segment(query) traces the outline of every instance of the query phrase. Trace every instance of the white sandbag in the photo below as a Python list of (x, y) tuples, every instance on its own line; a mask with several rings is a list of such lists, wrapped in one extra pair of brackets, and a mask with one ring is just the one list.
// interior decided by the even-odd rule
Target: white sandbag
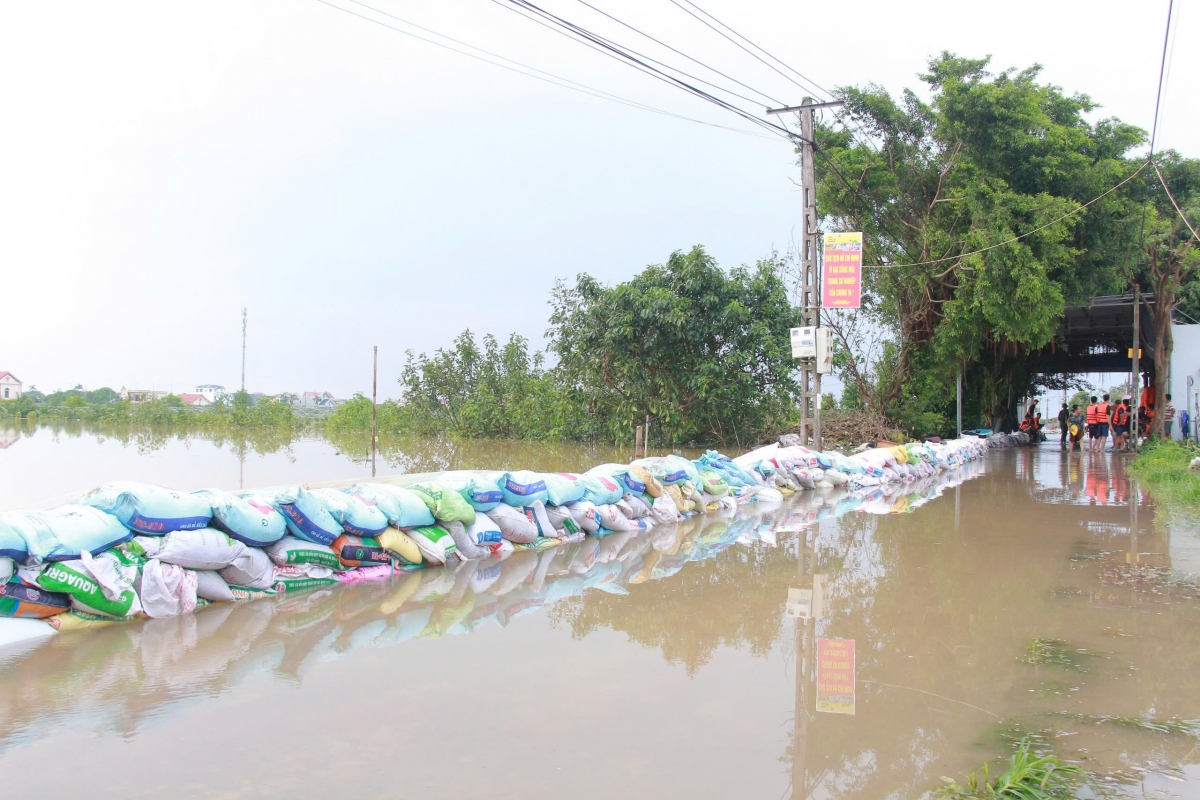
[(504, 538), (514, 543), (525, 544), (535, 541), (538, 536), (537, 526), (522, 512), (506, 504), (501, 504), (485, 513), (500, 529)]
[(546, 506), (546, 512), (552, 526), (556, 529), (563, 529), (567, 520), (574, 522), (570, 509), (565, 506)]
[(682, 513), (680, 514), (676, 505), (669, 495), (664, 494), (653, 500), (652, 512), (655, 518), (664, 523), (676, 522), (683, 519)]
[(436, 564), (445, 564), (458, 558), (458, 551), (457, 544), (443, 523), (443, 526), (422, 526), (406, 531), (416, 543), (426, 561)]
[(625, 513), (614, 504), (596, 505), (596, 510), (601, 527), (611, 531), (621, 532), (634, 530), (635, 527)]
[(331, 547), (299, 539), (292, 536), (286, 536), (278, 542), (267, 549), (268, 556), (277, 566), (284, 566), (308, 564), (315, 564), (333, 569), (340, 569), (340, 561), (337, 555)]
[(219, 570), (228, 566), (246, 550), (246, 546), (223, 532), (209, 528), (196, 530), (176, 531), (162, 537), (162, 543), (154, 557), (163, 562), (195, 570)]
[(490, 548), (478, 546), (467, 533), (464, 526), (460, 521), (442, 522), (441, 527), (448, 531), (456, 546), (458, 551), (469, 560), (476, 560), (485, 558), (490, 555)]
[(500, 542), (491, 548), (492, 554), (491, 558), (499, 560), (505, 560), (515, 552), (515, 548), (512, 542), (502, 538)]
[(264, 550), (258, 548), (250, 547), (245, 549), (231, 564), (220, 571), (220, 575), (229, 584), (246, 588), (261, 589), (267, 589), (273, 585), (274, 573), (274, 565), (271, 559)]
[(628, 519), (633, 519), (637, 518), (633, 507), (623, 499), (614, 503), (610, 504), (611, 505), (618, 510)]
[(549, 538), (562, 538), (565, 532), (560, 528), (556, 528), (551, 521), (545, 505), (542, 501), (536, 501), (522, 508), (526, 517), (536, 526), (539, 536)]
[(652, 516), (652, 507), (643, 498), (630, 494), (626, 494), (623, 498), (622, 502), (630, 508), (632, 512), (631, 518), (636, 519)]
[(601, 526), (595, 503), (587, 500), (582, 500), (564, 507), (569, 510), (575, 523), (583, 530), (587, 532), (596, 532)]
[(173, 564), (164, 563), (156, 559), (150, 559), (142, 568), (140, 595), (143, 610), (149, 617), (156, 618), (180, 615), (194, 611), (197, 599), (197, 578), (195, 573)]
[(4, 557), (0, 557), (0, 584), (7, 583), (15, 571), (15, 562), (10, 558)]
[(477, 514), (475, 523), (465, 528), (468, 539), (477, 546), (483, 548), (491, 549), (505, 541), (502, 532), (497, 524), (484, 512)]
[(195, 572), (197, 582), (196, 587), (196, 597), (215, 602), (231, 602), (234, 598), (229, 586), (216, 570), (199, 570)]

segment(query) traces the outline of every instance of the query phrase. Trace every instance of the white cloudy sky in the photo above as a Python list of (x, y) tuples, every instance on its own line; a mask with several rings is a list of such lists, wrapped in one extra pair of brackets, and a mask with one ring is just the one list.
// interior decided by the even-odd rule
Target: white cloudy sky
[[(703, 243), (725, 267), (750, 262), (789, 242), (798, 214), (797, 172), (788, 144), (680, 121), (568, 91), (433, 47), (313, 1), (100, 3), (6, 0), (0, 8), (0, 253), (5, 301), (0, 312), (0, 366), (42, 389), (132, 385), (188, 390), (202, 381), (238, 385), (241, 308), (250, 307), (249, 389), (263, 391), (327, 389), (342, 397), (370, 387), (371, 345), (380, 345), (382, 394), (392, 395), (405, 348), (435, 349), (464, 328), (503, 335), (515, 330), (540, 343), (553, 280), (586, 271), (615, 283), (676, 250)], [(825, 86), (878, 82), (893, 90), (914, 85), (927, 57), (946, 48), (970, 57), (992, 54), (997, 68), (1043, 63), (1045, 79), (1093, 95), (1109, 114), (1149, 128), (1167, 2), (838, 2), (697, 0), (699, 5)], [(744, 128), (740, 121), (537, 26), (489, 0), (366, 0), (379, 9), (565, 77), (681, 114)], [(664, 0), (592, 0), (598, 6), (774, 97), (797, 103), (804, 93)], [(1200, 114), (1186, 86), (1200, 71), (1200, 10), (1194, 0), (1176, 0), (1178, 32), (1160, 137), (1163, 145), (1200, 155)], [(574, 0), (545, 0), (543, 5), (634, 47), (647, 46)], [(329, 1), (371, 16), (350, 0)]]

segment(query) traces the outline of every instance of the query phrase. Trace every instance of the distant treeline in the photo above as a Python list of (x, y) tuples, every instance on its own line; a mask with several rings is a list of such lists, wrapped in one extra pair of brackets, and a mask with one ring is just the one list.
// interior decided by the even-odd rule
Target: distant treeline
[(182, 426), (194, 429), (214, 430), (240, 428), (280, 427), (297, 430), (306, 424), (289, 405), (275, 400), (261, 399), (255, 402), (248, 393), (238, 392), (203, 408), (188, 407), (175, 394), (138, 404), (119, 399), (118, 393), (106, 387), (88, 392), (79, 389), (57, 392), (39, 397), (27, 395), (17, 400), (0, 401), (0, 415), (31, 420), (73, 420), (121, 425)]

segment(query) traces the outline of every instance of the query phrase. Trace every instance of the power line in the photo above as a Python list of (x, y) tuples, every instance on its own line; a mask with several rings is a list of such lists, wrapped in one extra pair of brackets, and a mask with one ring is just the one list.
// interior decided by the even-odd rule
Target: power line
[(1191, 231), (1194, 238), (1200, 238), (1200, 235), (1181, 209), (1169, 188), (1157, 164), (1152, 162), (1159, 179), (1169, 199), (1180, 217)]
[(1030, 231), (991, 245), (969, 252), (921, 262), (898, 264), (881, 264), (863, 265), (864, 268), (910, 267), (929, 265), (961, 259), (1013, 243), (1032, 235), (1056, 224), (1067, 218), (1079, 213), (1132, 180), (1144, 170), (1151, 162), (1147, 160), (1134, 172), (1120, 182), (1086, 203)]
[(617, 103), (670, 117), (758, 138), (775, 138), (764, 134), (705, 121), (661, 109), (576, 82), (469, 44), (408, 21), (382, 10), (356, 0), (350, 0), (358, 5), (434, 35), (508, 63), (499, 63), (393, 26), (379, 20), (340, 6), (326, 0), (315, 1), (350, 15), (396, 32), (491, 65), (560, 87)]
[(1159, 114), (1161, 104), (1164, 78), (1167, 60), (1168, 46), (1170, 37), (1171, 23), (1173, 12), (1174, 0), (1169, 0), (1168, 14), (1162, 54), (1160, 64), (1160, 70), (1156, 95), (1156, 99), (1151, 136), (1149, 157), (1153, 158), (1158, 128)]

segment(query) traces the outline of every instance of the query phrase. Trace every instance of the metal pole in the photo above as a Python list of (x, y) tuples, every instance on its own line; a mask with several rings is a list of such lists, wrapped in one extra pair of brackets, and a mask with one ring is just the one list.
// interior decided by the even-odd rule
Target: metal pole
[(376, 473), (377, 433), (377, 376), (378, 354), (378, 346), (374, 346), (373, 367), (372, 419), (372, 477), (375, 477)]
[(244, 306), (243, 311), (243, 336), (241, 382), (241, 392), (245, 392), (246, 353), (247, 325), (247, 310)]
[(1134, 282), (1134, 311), (1132, 361), (1133, 383), (1131, 394), (1133, 401), (1133, 430), (1137, 432), (1132, 438), (1134, 451), (1138, 452), (1138, 439), (1140, 432), (1139, 412), (1141, 389), (1141, 382), (1139, 361), (1140, 351), (1140, 287)]
[(960, 368), (957, 374), (956, 379), (956, 406), (957, 428), (957, 438), (961, 438), (963, 433), (962, 416), (962, 372)]

